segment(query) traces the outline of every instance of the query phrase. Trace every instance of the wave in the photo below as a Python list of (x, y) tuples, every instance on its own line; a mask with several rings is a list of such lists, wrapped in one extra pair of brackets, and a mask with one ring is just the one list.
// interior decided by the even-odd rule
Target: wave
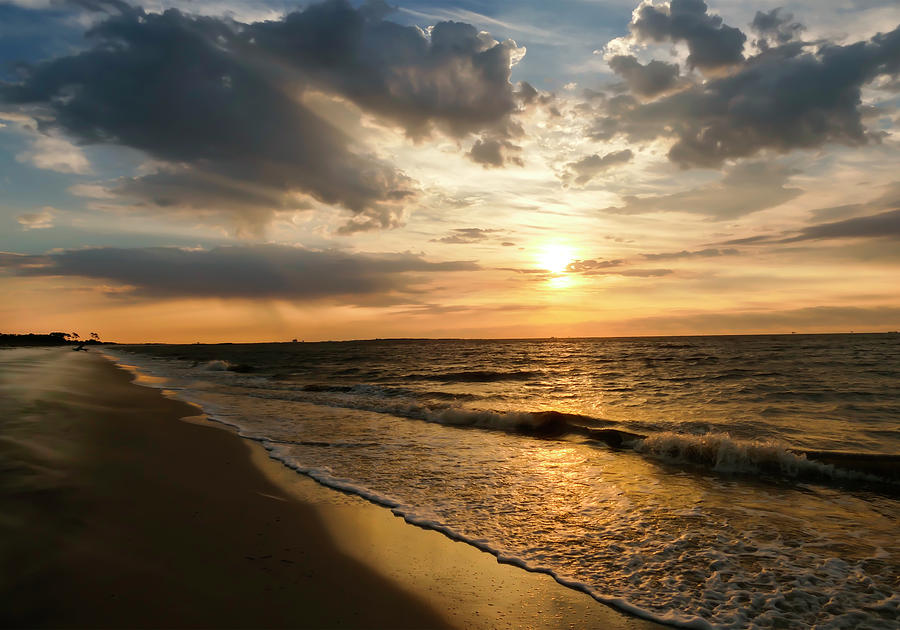
[(764, 474), (776, 477), (800, 480), (835, 481), (860, 481), (900, 485), (900, 456), (800, 450), (776, 441), (741, 440), (724, 433), (711, 432), (688, 434), (665, 431), (648, 434), (642, 434), (616, 428), (617, 421), (551, 410), (502, 412), (455, 407), (437, 408), (415, 405), (403, 405), (370, 410), (451, 426), (489, 429), (548, 438), (570, 435), (582, 436), (617, 449), (630, 449), (640, 454), (677, 463), (704, 468), (717, 473), (740, 474)]
[(354, 387), (350, 385), (343, 385), (321, 384), (315, 383), (317, 384), (309, 384), (305, 385), (301, 388), (303, 391), (314, 392), (326, 392), (345, 393), (350, 392)]
[(210, 360), (210, 361), (197, 365), (198, 368), (205, 371), (227, 371), (231, 366), (230, 362), (223, 360)]
[(633, 447), (635, 451), (672, 462), (696, 465), (716, 472), (753, 474), (757, 473), (794, 478), (852, 478), (854, 474), (866, 476), (864, 472), (841, 469), (830, 463), (809, 459), (806, 453), (794, 451), (782, 443), (771, 441), (750, 441), (734, 439), (725, 433), (708, 433), (701, 435), (692, 435), (668, 432), (650, 435), (636, 442)]
[(215, 359), (217, 360), (211, 360), (201, 364), (196, 362), (194, 366), (204, 371), (211, 371), (215, 372), (226, 371), (241, 373), (247, 373), (255, 371), (254, 367), (247, 364), (234, 364), (225, 360)]
[(677, 463), (705, 468), (717, 473), (740, 474), (765, 474), (777, 477), (802, 480), (864, 481), (900, 485), (900, 456), (822, 451), (806, 451), (792, 448), (780, 442), (735, 439), (726, 433), (709, 432), (690, 434), (665, 431), (643, 434), (616, 428), (617, 421), (552, 410), (528, 411), (500, 411), (471, 409), (458, 407), (434, 408), (422, 405), (387, 405), (369, 410), (451, 426), (481, 428), (549, 438), (571, 435), (584, 437), (617, 449), (630, 449), (640, 454)]
[[(495, 430), (544, 438), (580, 436), (616, 449), (628, 449), (644, 456), (683, 466), (697, 467), (717, 473), (744, 475), (762, 474), (772, 477), (803, 481), (870, 482), (895, 492), (900, 486), (900, 456), (890, 455), (797, 449), (780, 442), (737, 439), (728, 434), (709, 431), (700, 425), (694, 433), (649, 430), (648, 434), (622, 430), (616, 421), (554, 410), (506, 411), (461, 407), (448, 397), (448, 402), (418, 402), (407, 395), (416, 393), (407, 389), (367, 385), (309, 384), (293, 390), (274, 389), (256, 396), (294, 399), (298, 395), (323, 393), (339, 395), (336, 399), (307, 401), (317, 404), (370, 411), (450, 426)], [(472, 371), (425, 375), (434, 380), (456, 375), (460, 378), (530, 378), (542, 372), (494, 372)], [(196, 366), (205, 371), (240, 371), (240, 366), (219, 359)]]
[[(702, 468), (718, 473), (743, 475), (764, 474), (773, 477), (803, 481), (858, 481), (900, 487), (900, 456), (796, 449), (780, 442), (739, 439), (728, 434), (711, 431), (704, 425), (698, 425), (696, 433), (679, 433), (668, 431), (634, 432), (623, 429), (618, 421), (553, 410), (507, 411), (462, 407), (452, 404), (419, 404), (399, 396), (381, 394), (374, 396), (315, 402), (332, 406), (358, 409), (449, 426), (493, 430), (544, 438), (559, 438), (567, 436), (580, 436), (615, 449), (628, 449), (642, 455), (672, 463)], [(359, 385), (349, 389), (350, 393), (359, 393)]]
[(517, 371), (472, 370), (468, 371), (447, 372), (423, 374), (410, 374), (405, 377), (409, 379), (446, 382), (475, 382), (480, 383), (510, 381), (527, 381), (542, 378), (547, 375), (542, 371), (525, 370)]
[(646, 435), (615, 428), (616, 421), (550, 410), (527, 412), (502, 412), (449, 407), (441, 410), (409, 405), (404, 409), (393, 408), (387, 413), (451, 426), (484, 428), (548, 438), (570, 435), (582, 436), (616, 449), (629, 449), (642, 455), (684, 465), (703, 468), (717, 473), (738, 474), (763, 474), (773, 477), (803, 481), (853, 481), (900, 486), (900, 456), (874, 454), (800, 450), (776, 441), (741, 440), (724, 433), (685, 434), (666, 431)]

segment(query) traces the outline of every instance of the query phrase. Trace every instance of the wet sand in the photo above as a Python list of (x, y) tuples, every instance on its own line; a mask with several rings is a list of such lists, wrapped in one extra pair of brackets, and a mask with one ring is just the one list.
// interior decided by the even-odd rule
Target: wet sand
[(94, 352), (76, 353), (66, 348), (21, 348), (0, 351), (0, 623), (5, 627), (158, 627), (457, 628), (647, 628), (659, 626), (622, 614), (541, 575), (497, 563), (493, 557), (435, 532), (410, 526), (385, 509), (323, 487), (269, 459), (261, 447), (201, 418), (196, 408), (163, 395), (160, 390), (132, 383), (133, 376)]

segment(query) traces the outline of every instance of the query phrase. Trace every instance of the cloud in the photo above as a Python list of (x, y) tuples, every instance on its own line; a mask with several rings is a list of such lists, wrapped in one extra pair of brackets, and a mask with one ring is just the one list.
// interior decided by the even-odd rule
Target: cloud
[[(805, 241), (851, 239), (872, 239), (888, 241), (900, 238), (900, 181), (886, 186), (883, 193), (867, 202), (822, 208), (812, 211), (812, 217), (820, 221), (801, 229), (773, 234), (762, 234), (726, 241), (722, 245), (741, 245), (793, 243)], [(872, 254), (879, 250), (870, 242), (865, 253)]]
[[(725, 76), (715, 76), (648, 103), (623, 95), (606, 103), (604, 115), (593, 122), (592, 135), (598, 139), (608, 139), (620, 134), (634, 143), (660, 137), (671, 137), (675, 140), (668, 154), (670, 160), (684, 167), (720, 167), (724, 161), (752, 156), (765, 150), (781, 153), (818, 147), (830, 142), (856, 147), (881, 138), (866, 129), (862, 121), (862, 87), (881, 77), (896, 77), (900, 71), (900, 31), (899, 27), (887, 33), (879, 33), (868, 40), (842, 45), (824, 41), (816, 43), (793, 41), (769, 48), (746, 60), (736, 54), (719, 56), (693, 51), (695, 65), (701, 57), (709, 68), (714, 60), (735, 64)], [(672, 29), (676, 5), (673, 1), (669, 13), (650, 5), (642, 5), (635, 13), (646, 38), (662, 37)], [(680, 11), (693, 7), (687, 14), (703, 17), (706, 5), (695, 0), (685, 0), (677, 4)]]
[(643, 3), (635, 10), (633, 19), (629, 27), (636, 38), (640, 41), (665, 42), (663, 41), (686, 42), (689, 51), (688, 65), (703, 70), (710, 70), (737, 63), (744, 59), (742, 52), (746, 36), (738, 29), (724, 24), (721, 17), (707, 13), (707, 5), (701, 0), (673, 0), (668, 4), (656, 6), (648, 2)]
[(756, 332), (829, 332), (873, 329), (896, 330), (900, 325), (900, 308), (889, 306), (861, 307), (824, 305), (788, 310), (767, 310), (724, 313), (711, 312), (689, 313), (670, 313), (663, 317), (633, 318), (626, 323), (631, 331), (642, 330), (651, 331), (656, 334), (694, 334), (698, 331), (704, 331), (709, 334), (741, 332), (745, 334)]
[(886, 187), (885, 192), (878, 197), (868, 202), (821, 208), (812, 211), (813, 218), (820, 221), (828, 221), (846, 218), (856, 215), (869, 214), (892, 209), (900, 207), (900, 182), (894, 182)]
[(803, 228), (797, 235), (775, 241), (782, 243), (791, 243), (801, 241), (831, 239), (866, 238), (900, 239), (900, 208), (871, 216), (859, 217), (833, 222), (819, 224)]
[(754, 42), (761, 48), (767, 48), (770, 41), (777, 45), (785, 44), (794, 39), (804, 30), (804, 26), (798, 22), (793, 22), (794, 15), (780, 8), (776, 8), (767, 12), (757, 11), (751, 24), (751, 28), (760, 35), (761, 39)]
[(28, 213), (24, 213), (18, 216), (17, 220), (24, 230), (43, 229), (51, 228), (54, 224), (53, 209), (49, 207), (45, 207), (40, 212)]
[[(565, 269), (565, 273), (575, 273), (586, 276), (617, 275), (627, 277), (639, 277), (644, 278), (665, 276), (674, 272), (668, 269), (621, 268), (627, 262), (622, 259), (602, 260), (589, 259), (585, 260), (576, 260), (568, 264)], [(537, 270), (538, 273), (548, 274), (545, 270)]]
[(615, 55), (609, 61), (609, 66), (615, 73), (624, 78), (628, 87), (632, 93), (646, 97), (652, 97), (669, 90), (677, 85), (679, 76), (679, 66), (675, 64), (653, 60), (644, 65), (639, 62), (633, 55)]
[(725, 249), (707, 248), (707, 249), (691, 251), (683, 250), (679, 252), (673, 252), (650, 254), (642, 254), (645, 259), (653, 261), (660, 260), (672, 260), (696, 258), (709, 258), (736, 255), (740, 253), (738, 250), (731, 248)]
[(633, 158), (632, 150), (626, 149), (609, 153), (602, 156), (595, 154), (587, 156), (579, 160), (568, 163), (562, 177), (565, 182), (573, 181), (577, 185), (582, 186), (586, 184), (597, 175), (615, 166), (627, 163)]
[(89, 184), (78, 184), (68, 187), (66, 192), (76, 196), (94, 199), (111, 199), (115, 198), (115, 194), (108, 188), (102, 184), (95, 183)]
[(431, 239), (431, 242), (437, 242), (451, 244), (470, 244), (484, 241), (495, 237), (504, 231), (496, 229), (468, 228), (459, 228), (451, 231), (451, 233), (443, 237), (435, 239)]
[(501, 139), (477, 139), (467, 155), (472, 161), (480, 164), (486, 168), (498, 168), (510, 163), (520, 166), (524, 166), (524, 161), (516, 154), (521, 152), (521, 147), (515, 145), (507, 140)]
[[(579, 273), (583, 275), (602, 275), (611, 274), (635, 277), (658, 277), (671, 274), (674, 270), (661, 268), (621, 268), (628, 263), (623, 259), (601, 260), (590, 259), (586, 260), (576, 260), (568, 264), (565, 271), (569, 273)], [(735, 249), (719, 249), (709, 248), (703, 250), (674, 252), (654, 254), (642, 254), (643, 258), (650, 261), (664, 261), (691, 258), (706, 258), (733, 255), (740, 253)]]
[(31, 143), (30, 147), (24, 151), (16, 155), (16, 160), (21, 163), (29, 163), (40, 169), (50, 170), (63, 173), (86, 174), (91, 172), (91, 165), (81, 149), (67, 140), (56, 135), (50, 134), (46, 135), (38, 135)]
[(279, 245), (218, 247), (208, 250), (161, 247), (127, 249), (110, 247), (60, 251), (40, 256), (0, 254), (0, 266), (20, 275), (37, 276), (74, 276), (115, 283), (129, 288), (128, 296), (161, 298), (223, 298), (294, 299), (305, 300), (332, 299), (349, 303), (359, 303), (390, 298), (402, 302), (415, 293), (424, 276), (433, 273), (478, 270), (478, 265), (466, 261), (429, 262), (414, 254), (352, 254), (333, 250), (319, 251)]
[(245, 36), (254, 40), (256, 47), (274, 55), (301, 73), (305, 79), (344, 95), (365, 109), (401, 124), (411, 136), (427, 135), (433, 125), (457, 136), (493, 129), (500, 131), (508, 128), (509, 118), (518, 108), (509, 78), (512, 66), (526, 53), (511, 40), (499, 42), (469, 24), (449, 21), (436, 23), (428, 37), (419, 27), (403, 26), (383, 19), (390, 10), (384, 3), (368, 3), (356, 10), (344, 0), (331, 0), (288, 15), (282, 20), (257, 23), (250, 26)]
[(624, 205), (604, 208), (600, 212), (616, 214), (640, 214), (654, 212), (683, 212), (708, 216), (714, 220), (727, 220), (776, 206), (792, 199), (801, 194), (803, 190), (787, 187), (789, 179), (794, 172), (775, 163), (764, 162), (740, 163), (727, 170), (721, 180), (710, 185), (672, 194), (639, 197), (631, 195), (623, 197)]
[[(371, 2), (357, 9), (344, 0), (328, 0), (273, 21), (244, 24), (229, 19), (188, 15), (172, 9), (156, 15), (121, 3), (104, 3), (108, 17), (88, 31), (90, 49), (23, 68), (19, 84), (0, 84), (0, 101), (42, 109), (51, 119), (41, 123), (44, 133), (65, 134), (81, 144), (119, 144), (141, 150), (163, 165), (159, 172), (120, 180), (113, 191), (161, 212), (183, 211), (233, 222), (242, 230), (258, 232), (279, 212), (309, 206), (304, 196), (351, 213), (343, 232), (398, 226), (406, 208), (417, 196), (417, 183), (366, 147), (362, 140), (337, 129), (302, 103), (300, 97), (307, 90), (322, 91), (353, 102), (380, 121), (402, 127), (409, 136), (420, 138), (436, 130), (458, 137), (473, 133), (488, 133), (499, 142), (521, 131), (511, 118), (520, 108), (510, 80), (510, 68), (525, 52), (511, 41), (497, 42), (468, 24), (446, 22), (435, 25), (429, 32), (383, 20), (386, 6)], [(81, 173), (85, 169), (70, 160), (56, 163)]]
[(614, 272), (619, 275), (630, 277), (660, 277), (672, 274), (674, 270), (662, 268), (648, 269), (634, 268), (636, 269), (630, 269)]
[(624, 263), (623, 259), (607, 260), (601, 260), (590, 259), (586, 260), (576, 260), (566, 265), (566, 272), (589, 274), (601, 270), (618, 267)]

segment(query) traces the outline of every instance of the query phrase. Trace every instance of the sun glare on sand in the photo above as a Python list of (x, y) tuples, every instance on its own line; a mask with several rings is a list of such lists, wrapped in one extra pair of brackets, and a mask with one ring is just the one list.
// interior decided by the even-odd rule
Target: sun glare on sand
[(552, 273), (563, 273), (569, 264), (574, 260), (573, 251), (570, 247), (558, 244), (551, 244), (542, 248), (537, 260), (542, 268)]

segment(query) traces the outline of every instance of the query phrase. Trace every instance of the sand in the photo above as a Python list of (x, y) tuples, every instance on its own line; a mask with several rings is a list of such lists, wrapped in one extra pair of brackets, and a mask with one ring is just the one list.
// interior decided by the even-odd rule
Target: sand
[(435, 532), (411, 526), (385, 509), (323, 487), (269, 459), (262, 448), (203, 418), (196, 408), (163, 395), (161, 390), (132, 383), (133, 376), (94, 352), (82, 353), (63, 348), (19, 348), (0, 351), (0, 623), (5, 627), (104, 627), (511, 628), (647, 628), (660, 626), (615, 611), (544, 576), (497, 563), (494, 557)]

